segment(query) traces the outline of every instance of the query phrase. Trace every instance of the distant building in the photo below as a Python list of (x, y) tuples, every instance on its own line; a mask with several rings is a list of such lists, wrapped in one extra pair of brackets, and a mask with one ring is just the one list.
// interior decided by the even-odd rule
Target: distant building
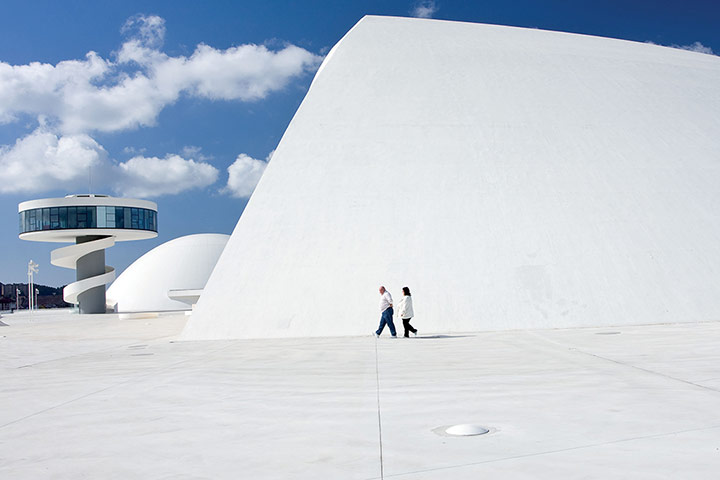
[(0, 283), (0, 296), (3, 296), (10, 297), (14, 298), (16, 294), (16, 289), (18, 285), (19, 284), (6, 284)]
[(15, 306), (15, 300), (11, 298), (4, 296), (0, 296), (0, 310), (4, 311), (13, 309)]
[(20, 283), (12, 283), (8, 284), (2, 284), (2, 291), (0, 291), (0, 295), (6, 296), (8, 297), (15, 298), (17, 290), (20, 290), (21, 295), (27, 295), (28, 284)]

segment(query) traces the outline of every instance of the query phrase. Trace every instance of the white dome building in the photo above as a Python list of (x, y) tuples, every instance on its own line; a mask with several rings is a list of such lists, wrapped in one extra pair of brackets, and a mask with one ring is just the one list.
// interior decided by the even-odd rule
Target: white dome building
[(398, 302), (404, 284), (414, 293), (415, 326), (423, 331), (466, 331), (707, 321), (720, 319), (720, 214), (720, 57), (643, 43), (531, 29), (420, 19), (365, 17), (328, 54), (249, 202), (185, 330), (184, 338), (278, 337), (370, 334), (377, 326), (378, 285), (385, 285)]
[(230, 236), (222, 234), (194, 234), (171, 240), (152, 249), (130, 265), (107, 290), (108, 307), (118, 312), (133, 312), (187, 310), (196, 302)]

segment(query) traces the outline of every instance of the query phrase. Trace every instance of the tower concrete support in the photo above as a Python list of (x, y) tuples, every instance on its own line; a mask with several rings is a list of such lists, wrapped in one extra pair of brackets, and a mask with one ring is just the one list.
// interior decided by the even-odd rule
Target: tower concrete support
[[(105, 249), (103, 248), (88, 253), (77, 259), (76, 268), (76, 276), (77, 282), (105, 275), (110, 268), (105, 265)], [(105, 313), (106, 309), (106, 294), (105, 285), (109, 278), (102, 278), (102, 284), (90, 288), (78, 294), (77, 299), (81, 313)], [(82, 244), (109, 237), (91, 236), (85, 236), (77, 238), (77, 244)]]

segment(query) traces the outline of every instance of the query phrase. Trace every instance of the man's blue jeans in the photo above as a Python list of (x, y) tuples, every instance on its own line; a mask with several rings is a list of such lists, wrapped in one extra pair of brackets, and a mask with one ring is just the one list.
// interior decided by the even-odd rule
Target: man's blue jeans
[(379, 327), (376, 332), (377, 336), (381, 334), (386, 324), (389, 326), (390, 332), (393, 337), (396, 336), (396, 330), (393, 321), (393, 314), (394, 312), (392, 306), (383, 311), (382, 313)]

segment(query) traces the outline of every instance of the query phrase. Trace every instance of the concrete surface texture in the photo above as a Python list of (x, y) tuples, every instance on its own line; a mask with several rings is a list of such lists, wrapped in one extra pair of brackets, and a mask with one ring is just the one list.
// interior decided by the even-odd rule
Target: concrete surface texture
[[(0, 318), (7, 326), (0, 328), (0, 479), (54, 478), (275, 479), (380, 479), (380, 417), (384, 478), (425, 479), (609, 479), (715, 479), (720, 468), (720, 385), (719, 322), (711, 323), (441, 334), (405, 339), (362, 337), (175, 342), (185, 322), (185, 315), (103, 317), (57, 314), (43, 317), (12, 315)], [(488, 435), (453, 438), (442, 433), (447, 426), (469, 423), (488, 427)]]
[(167, 293), (171, 290), (202, 290), (230, 236), (222, 234), (195, 234), (177, 238), (164, 243), (152, 249), (130, 265), (109, 288), (107, 293), (108, 307), (115, 308), (117, 312), (128, 312), (190, 310), (188, 303), (169, 298)]
[(269, 164), (222, 255), (183, 337), (187, 339), (296, 337), (364, 334), (372, 329), (362, 320), (376, 315), (377, 287), (383, 283), (398, 301), (403, 285), (414, 293), (416, 314), (440, 332), (711, 321), (720, 319), (717, 273), (720, 269), (720, 134), (720, 57), (635, 42), (530, 29), (419, 19), (365, 17), (328, 54)]

